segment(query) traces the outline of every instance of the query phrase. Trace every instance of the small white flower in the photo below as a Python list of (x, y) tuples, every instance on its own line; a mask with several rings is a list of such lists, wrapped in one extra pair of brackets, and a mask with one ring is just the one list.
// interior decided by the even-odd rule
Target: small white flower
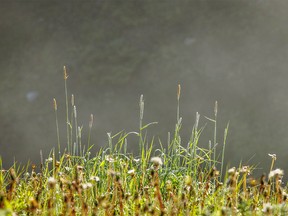
[(72, 168), (68, 167), (64, 167), (64, 169), (68, 172), (72, 170)]
[(133, 175), (135, 174), (135, 170), (133, 169), (132, 169), (128, 171), (128, 174)]
[(64, 175), (63, 172), (60, 172), (59, 171), (58, 176), (62, 177)]
[(116, 161), (110, 156), (106, 155), (105, 157), (106, 158), (104, 159), (110, 163), (112, 163)]
[(269, 203), (265, 203), (263, 206), (262, 212), (265, 213), (271, 213), (273, 208), (273, 206)]
[(140, 160), (140, 159), (133, 159), (136, 163), (141, 161)]
[(46, 163), (50, 163), (53, 162), (53, 158), (51, 157), (50, 157), (44, 161), (46, 161)]
[(92, 181), (99, 182), (100, 180), (101, 179), (97, 176), (91, 176), (90, 179)]
[(240, 168), (240, 173), (248, 173), (246, 174), (250, 175), (250, 167), (248, 166), (242, 166), (241, 170)]
[(52, 177), (49, 177), (48, 179), (48, 183), (51, 184), (51, 183), (54, 184), (56, 183), (56, 179)]
[(82, 188), (85, 190), (86, 189), (88, 189), (92, 187), (92, 184), (90, 183), (85, 183), (87, 184), (82, 184)]
[(274, 160), (276, 160), (277, 159), (276, 154), (268, 154), (268, 156), (269, 156)]
[(25, 178), (27, 178), (31, 175), (29, 174), (31, 173), (27, 172), (24, 174)]
[(151, 161), (155, 166), (160, 166), (164, 163), (162, 163), (162, 159), (159, 157), (153, 157), (152, 156)]
[(203, 162), (204, 158), (198, 155), (196, 155), (196, 157), (198, 160), (202, 160)]

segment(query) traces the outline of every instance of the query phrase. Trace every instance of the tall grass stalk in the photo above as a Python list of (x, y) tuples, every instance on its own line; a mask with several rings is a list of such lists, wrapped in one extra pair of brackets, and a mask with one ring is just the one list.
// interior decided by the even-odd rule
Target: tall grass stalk
[(78, 126), (78, 136), (79, 150), (79, 155), (82, 156), (83, 156), (84, 152), (83, 154), (82, 149), (83, 151), (82, 146), (82, 127)]
[(90, 149), (91, 143), (90, 144), (91, 138), (91, 133), (93, 125), (94, 119), (94, 117), (92, 113), (90, 116), (89, 124), (88, 139), (87, 143), (88, 147), (87, 149)]
[(180, 102), (181, 90), (181, 86), (182, 85), (178, 84), (177, 95), (177, 123), (179, 121), (180, 117)]
[(226, 144), (228, 133), (229, 125), (229, 121), (224, 131), (224, 135), (223, 146), (222, 152), (221, 165), (220, 175), (222, 179), (223, 172), (223, 168), (224, 162), (225, 152)]
[(144, 150), (145, 152), (144, 146), (142, 134), (143, 126), (144, 107), (144, 102), (143, 95), (140, 96), (139, 107), (139, 151), (141, 159), (144, 159)]
[(213, 140), (214, 148), (213, 152), (214, 152), (213, 156), (214, 164), (214, 168), (216, 165), (216, 153), (217, 137), (217, 119), (218, 107), (218, 103), (219, 102), (215, 101), (214, 112), (214, 133)]
[(75, 105), (74, 106), (73, 108), (74, 114), (75, 130), (75, 135), (74, 150), (74, 156), (76, 153), (77, 157), (79, 155), (78, 151), (79, 151), (78, 147), (79, 148), (78, 142), (79, 138), (78, 128), (77, 117), (77, 109)]
[(75, 101), (74, 94), (72, 94), (71, 97), (71, 108), (72, 112), (70, 114), (70, 120), (68, 124), (69, 129), (70, 143), (68, 144), (70, 147), (71, 152), (68, 151), (69, 154), (73, 154), (74, 149), (73, 146), (74, 146), (73, 139), (74, 134), (73, 129), (74, 126), (75, 128), (74, 121), (74, 111)]
[(58, 147), (59, 159), (61, 156), (60, 138), (59, 127), (58, 119), (57, 108), (57, 102), (55, 98), (53, 98), (53, 102), (55, 114), (56, 129), (57, 137), (57, 141)]
[[(68, 147), (67, 151), (71, 153), (72, 149), (71, 150), (70, 146), (69, 142), (70, 144), (69, 129), (69, 110), (68, 101), (68, 97), (67, 82), (68, 76), (66, 68), (66, 66), (63, 67), (64, 73), (64, 81), (65, 95), (66, 111), (66, 122), (67, 138), (67, 149)], [(72, 142), (71, 145), (72, 147)]]

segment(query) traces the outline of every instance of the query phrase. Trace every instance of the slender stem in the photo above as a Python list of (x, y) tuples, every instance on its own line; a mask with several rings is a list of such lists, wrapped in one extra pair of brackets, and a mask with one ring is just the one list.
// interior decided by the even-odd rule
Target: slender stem
[(223, 148), (222, 153), (221, 166), (221, 170), (220, 175), (222, 178), (223, 170), (224, 160), (225, 152), (226, 142), (228, 133), (229, 125), (229, 121), (225, 129), (224, 134)]
[(179, 121), (180, 115), (180, 102), (181, 90), (181, 86), (182, 85), (178, 84), (177, 97), (177, 123)]
[(144, 147), (142, 137), (142, 130), (143, 124), (144, 108), (144, 102), (143, 95), (140, 96), (139, 106), (140, 110), (139, 117), (139, 149), (140, 153), (139, 151), (141, 158), (144, 152)]
[(77, 116), (77, 110), (75, 104), (73, 108), (74, 110), (74, 114), (75, 128), (75, 145), (74, 154), (76, 153), (77, 156), (78, 154), (78, 131)]
[[(68, 152), (70, 152), (70, 147), (69, 142), (70, 144), (69, 133), (69, 114), (68, 99), (67, 84), (67, 80), (68, 76), (67, 73), (66, 66), (64, 66), (64, 80), (65, 90), (65, 94), (66, 110), (66, 121), (67, 137), (67, 144)], [(72, 146), (72, 143), (71, 144)]]
[(214, 168), (216, 164), (216, 152), (217, 136), (217, 117), (218, 107), (218, 103), (216, 100), (214, 110), (215, 119), (214, 130), (214, 138), (213, 142), (214, 146), (214, 153), (213, 157), (214, 163)]
[(57, 102), (55, 98), (53, 98), (54, 107), (55, 115), (56, 128), (57, 136), (57, 141), (58, 147), (59, 159), (61, 156), (60, 142), (59, 127), (58, 121), (57, 108)]
[(93, 119), (94, 121), (93, 114), (91, 114), (90, 117), (89, 125), (88, 140), (88, 149), (87, 147), (88, 151), (90, 148), (90, 146), (91, 132), (93, 124)]

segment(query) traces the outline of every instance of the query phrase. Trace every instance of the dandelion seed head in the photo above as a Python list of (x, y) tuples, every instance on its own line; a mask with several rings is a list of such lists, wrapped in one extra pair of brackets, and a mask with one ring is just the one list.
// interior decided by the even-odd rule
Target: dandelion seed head
[(161, 166), (163, 163), (161, 158), (159, 157), (153, 157), (152, 156), (151, 161), (155, 166)]
[(278, 168), (274, 170), (272, 170), (269, 174), (269, 178), (273, 178), (275, 176), (282, 177), (284, 175), (284, 171)]
[(236, 169), (237, 168), (233, 167), (229, 169), (228, 172), (229, 175), (234, 174), (235, 174), (236, 170)]
[(262, 212), (265, 213), (271, 213), (272, 209), (273, 211), (273, 206), (269, 203), (265, 203), (263, 206)]
[(54, 188), (54, 186), (55, 186), (57, 181), (56, 180), (55, 178), (51, 177), (49, 177), (47, 181), (48, 183), (49, 188)]

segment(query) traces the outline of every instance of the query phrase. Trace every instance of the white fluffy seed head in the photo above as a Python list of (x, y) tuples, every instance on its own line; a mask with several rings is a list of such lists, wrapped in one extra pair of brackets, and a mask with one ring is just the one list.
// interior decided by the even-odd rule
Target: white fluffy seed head
[(278, 168), (279, 169), (272, 170), (269, 174), (269, 178), (273, 178), (275, 176), (282, 177), (284, 175), (284, 171)]
[(151, 161), (155, 166), (161, 166), (163, 163), (161, 158), (159, 157), (153, 157), (152, 156)]

